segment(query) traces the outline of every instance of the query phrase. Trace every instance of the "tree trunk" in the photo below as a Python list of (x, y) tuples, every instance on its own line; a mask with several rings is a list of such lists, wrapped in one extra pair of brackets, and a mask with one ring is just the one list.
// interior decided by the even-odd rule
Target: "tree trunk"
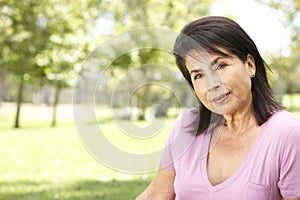
[(18, 90), (17, 103), (17, 108), (16, 112), (15, 123), (14, 128), (19, 128), (20, 126), (20, 116), (21, 106), (23, 98), (24, 82), (23, 78), (21, 78), (21, 82), (20, 82)]
[(4, 88), (5, 79), (7, 74), (7, 70), (4, 69), (0, 71), (1, 75), (0, 73), (0, 106), (3, 100)]
[(60, 86), (56, 86), (55, 89), (55, 95), (53, 104), (53, 108), (52, 119), (51, 126), (54, 127), (56, 126), (57, 118), (57, 108), (59, 100), (59, 96), (60, 94), (61, 88)]

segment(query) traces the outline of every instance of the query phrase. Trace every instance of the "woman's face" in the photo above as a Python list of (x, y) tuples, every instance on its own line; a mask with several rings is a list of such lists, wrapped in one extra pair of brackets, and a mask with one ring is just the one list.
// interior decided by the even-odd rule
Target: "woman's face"
[(249, 54), (246, 61), (244, 63), (236, 56), (222, 49), (219, 49), (229, 55), (229, 57), (203, 51), (192, 50), (186, 57), (186, 66), (190, 74), (194, 89), (196, 94), (204, 106), (213, 112), (224, 115), (232, 115), (242, 111), (246, 108), (252, 106), (251, 77), (255, 72), (255, 63), (253, 57)]

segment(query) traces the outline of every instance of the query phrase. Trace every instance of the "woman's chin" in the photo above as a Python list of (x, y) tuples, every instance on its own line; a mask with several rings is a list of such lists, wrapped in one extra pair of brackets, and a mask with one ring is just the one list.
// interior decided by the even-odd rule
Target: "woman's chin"
[(228, 114), (228, 110), (229, 111), (227, 107), (225, 106), (214, 106), (214, 107), (211, 111), (218, 114), (223, 115), (224, 115)]

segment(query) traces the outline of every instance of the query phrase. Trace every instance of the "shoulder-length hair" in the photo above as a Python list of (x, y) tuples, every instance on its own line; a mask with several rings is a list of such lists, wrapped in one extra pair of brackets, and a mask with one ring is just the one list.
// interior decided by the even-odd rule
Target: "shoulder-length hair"
[[(251, 54), (255, 60), (256, 70), (255, 77), (251, 79), (252, 85), (251, 90), (253, 98), (252, 105), (255, 117), (259, 125), (261, 125), (265, 122), (277, 111), (282, 109), (282, 107), (275, 99), (267, 79), (266, 69), (270, 69), (264, 61), (259, 52), (254, 42), (248, 35), (237, 23), (230, 19), (223, 17), (211, 16), (203, 18), (191, 22), (184, 27), (181, 31), (175, 42), (173, 53), (176, 59), (176, 63), (185, 78), (194, 90), (190, 75), (186, 67), (185, 59), (187, 54), (192, 50), (204, 50), (224, 56), (228, 56), (226, 52), (221, 51), (220, 48), (224, 49), (228, 52), (237, 56), (242, 62), (246, 62), (248, 54)], [(200, 134), (208, 128), (211, 122), (216, 126), (221, 124), (224, 119), (223, 116), (212, 112), (205, 107), (200, 101), (199, 103), (199, 124), (196, 134)]]

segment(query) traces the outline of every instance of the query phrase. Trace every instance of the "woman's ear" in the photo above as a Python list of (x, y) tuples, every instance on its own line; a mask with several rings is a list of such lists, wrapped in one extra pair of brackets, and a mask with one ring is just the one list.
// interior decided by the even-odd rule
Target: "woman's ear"
[(249, 75), (251, 78), (255, 77), (256, 69), (255, 61), (253, 56), (250, 54), (248, 54), (247, 57), (246, 63), (248, 68), (249, 74)]

